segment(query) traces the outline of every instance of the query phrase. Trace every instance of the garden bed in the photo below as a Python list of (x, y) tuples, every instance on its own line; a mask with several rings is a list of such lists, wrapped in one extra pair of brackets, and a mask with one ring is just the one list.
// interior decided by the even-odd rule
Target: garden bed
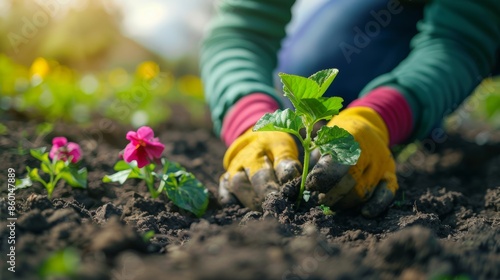
[[(211, 191), (208, 211), (200, 218), (173, 205), (164, 194), (152, 200), (144, 182), (129, 180), (123, 185), (102, 182), (102, 176), (112, 173), (120, 151), (127, 143), (124, 136), (127, 130), (117, 125), (84, 129), (60, 124), (45, 138), (37, 139), (35, 122), (5, 122), (9, 133), (0, 136), (1, 177), (0, 226), (2, 253), (0, 265), (2, 279), (38, 279), (43, 272), (42, 264), (62, 251), (77, 264), (73, 274), (76, 279), (394, 279), (500, 279), (500, 141), (492, 137), (481, 146), (470, 141), (468, 135), (451, 132), (445, 142), (432, 147), (432, 153), (420, 151), (398, 167), (401, 190), (388, 211), (377, 219), (366, 219), (354, 212), (338, 212), (334, 215), (325, 215), (319, 207), (304, 207), (296, 211), (282, 193), (267, 197), (262, 214), (240, 206), (220, 207), (216, 200), (218, 178), (223, 172), (222, 163), (225, 147), (208, 129), (198, 128), (183, 129), (166, 125), (154, 132), (166, 146), (164, 154), (168, 159), (179, 163), (196, 176)], [(15, 273), (8, 271), (7, 256), (9, 252), (6, 177), (8, 168), (13, 168), (18, 178), (25, 176), (25, 167), (38, 163), (26, 152), (30, 148), (50, 145), (50, 138), (61, 135), (80, 143), (84, 152), (82, 165), (88, 167), (88, 189), (71, 189), (68, 185), (58, 184), (50, 201), (41, 185), (15, 191), (16, 213)]]

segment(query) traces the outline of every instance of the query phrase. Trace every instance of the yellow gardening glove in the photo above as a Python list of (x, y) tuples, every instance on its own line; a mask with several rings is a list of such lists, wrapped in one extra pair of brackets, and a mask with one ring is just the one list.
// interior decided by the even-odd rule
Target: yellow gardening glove
[(279, 190), (279, 186), (300, 175), (301, 164), (298, 160), (298, 151), (294, 140), (289, 134), (281, 132), (253, 132), (250, 128), (234, 141), (225, 154), (223, 164), (226, 171), (220, 178), (219, 193), (219, 201), (224, 205), (236, 202), (235, 197), (245, 206), (253, 210), (257, 210), (261, 209), (261, 204), (267, 194)]
[(342, 208), (348, 208), (363, 204), (361, 211), (365, 217), (376, 217), (387, 208), (394, 198), (398, 185), (395, 173), (395, 163), (389, 148), (389, 137), (387, 128), (384, 121), (376, 111), (367, 107), (355, 107), (345, 109), (332, 119), (327, 125), (332, 126), (336, 125), (350, 132), (361, 147), (361, 155), (356, 165), (350, 167), (333, 162), (330, 154), (321, 157), (309, 175), (306, 182), (306, 188), (320, 192), (320, 204)]

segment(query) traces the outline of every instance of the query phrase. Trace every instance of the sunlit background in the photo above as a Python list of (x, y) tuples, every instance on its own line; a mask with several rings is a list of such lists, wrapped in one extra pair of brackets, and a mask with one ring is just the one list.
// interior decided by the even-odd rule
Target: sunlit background
[[(57, 120), (81, 123), (88, 123), (100, 118), (108, 118), (131, 126), (154, 125), (167, 121), (173, 114), (181, 114), (186, 123), (205, 121), (204, 125), (208, 125), (207, 111), (204, 101), (202, 84), (199, 75), (199, 49), (204, 31), (215, 10), (218, 1), (212, 0), (0, 0), (0, 107), (2, 119), (17, 118), (52, 122)], [(490, 79), (484, 88), (488, 92), (479, 96), (482, 100), (472, 113), (500, 121), (499, 112), (500, 102), (490, 96), (491, 88), (500, 89), (499, 83)], [(301, 17), (296, 16), (287, 29), (293, 30), (309, 13), (326, 0), (299, 0), (293, 9), (302, 11)]]
[(0, 109), (20, 117), (45, 121), (61, 120), (82, 123), (105, 117), (135, 126), (147, 124), (154, 125), (168, 119), (181, 104), (184, 111), (184, 117), (203, 119), (205, 109), (201, 82), (198, 73), (198, 54), (203, 31), (214, 10), (214, 2), (207, 0), (176, 1), (172, 0), (115, 1), (81, 0), (0, 0), (0, 33), (3, 39), (0, 43)]
[(149, 58), (168, 60), (196, 59), (201, 35), (213, 11), (214, 2), (210, 0), (189, 0), (185, 1), (165, 0), (145, 0), (141, 1), (121, 0), (0, 0), (0, 19), (2, 36), (1, 51), (21, 62), (27, 62), (39, 56), (46, 57), (87, 69), (99, 69), (116, 66), (128, 66), (138, 60)]
[[(204, 31), (217, 5), (217, 0), (141, 0), (0, 0), (0, 54), (0, 109), (8, 114), (2, 114), (3, 118), (13, 117), (52, 122), (58, 120), (85, 123), (104, 117), (135, 126), (157, 124), (168, 120), (172, 115), (181, 113), (184, 122), (208, 121), (202, 86), (199, 76), (199, 49)], [(326, 0), (310, 0), (306, 6), (300, 0), (296, 7), (308, 11)], [(297, 16), (288, 28), (293, 28), (302, 18)]]

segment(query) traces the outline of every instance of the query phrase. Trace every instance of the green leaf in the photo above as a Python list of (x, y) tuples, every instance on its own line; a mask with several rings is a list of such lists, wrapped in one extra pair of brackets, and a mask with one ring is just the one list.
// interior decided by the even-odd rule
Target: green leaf
[(319, 130), (317, 135), (314, 140), (316, 145), (319, 149), (322, 155), (326, 154), (330, 154), (334, 160), (341, 164), (352, 165), (356, 164), (361, 152), (359, 145), (351, 134), (344, 129), (337, 126), (331, 127), (324, 126)]
[(52, 173), (50, 169), (50, 163), (44, 162), (42, 162), (41, 165), (41, 169), (44, 173), (49, 174), (51, 174)]
[(125, 169), (127, 170), (122, 170), (110, 175), (105, 175), (102, 180), (105, 183), (116, 182), (120, 182), (118, 183), (123, 184), (128, 178), (130, 174), (133, 170), (131, 169)]
[[(119, 172), (109, 175), (105, 175), (102, 180), (102, 181), (106, 183), (115, 182), (122, 184), (128, 179), (133, 179), (135, 178), (140, 179), (144, 179), (144, 175), (141, 174), (141, 170), (137, 167), (137, 163), (135, 160), (129, 163), (128, 163), (123, 160), (119, 160), (114, 166), (114, 170)], [(153, 167), (154, 169), (154, 164)]]
[(279, 77), (280, 77), (283, 84), (283, 89), (285, 94), (292, 102), (295, 106), (298, 100), (306, 98), (318, 98), (322, 96), (320, 92), (320, 87), (316, 81), (301, 76), (283, 73), (278, 73)]
[(308, 202), (311, 196), (311, 192), (309, 190), (305, 190), (304, 192), (303, 190), (303, 197), (304, 201)]
[(160, 174), (153, 172), (153, 175), (159, 179), (160, 179), (160, 183), (157, 189), (157, 193), (161, 193), (164, 190), (165, 186), (170, 174), (175, 173), (179, 171), (187, 171), (178, 163), (170, 161), (165, 158), (161, 158), (161, 162), (163, 166), (162, 170), (162, 174)]
[(32, 186), (32, 181), (28, 175), (27, 177), (19, 179), (16, 179), (16, 182), (15, 189), (22, 189), (27, 188)]
[(172, 202), (179, 207), (193, 213), (199, 217), (203, 215), (208, 205), (208, 190), (196, 179), (192, 173), (180, 170), (174, 173), (169, 173), (165, 182), (167, 195)]
[(330, 119), (332, 116), (337, 114), (342, 107), (342, 103), (343, 99), (339, 97), (323, 98), (322, 96), (338, 73), (338, 69), (329, 69), (320, 71), (307, 78), (295, 75), (280, 73), (280, 75), (283, 85), (283, 90), (286, 97), (290, 99), (296, 110), (296, 114), (299, 116), (305, 116), (308, 123), (314, 123), (322, 119)]
[(84, 188), (88, 187), (87, 186), (87, 169), (85, 168), (77, 169), (76, 167), (69, 165), (71, 166), (66, 166), (61, 172), (59, 175), (62, 179), (64, 179), (67, 183), (73, 187)]
[(154, 177), (155, 176), (160, 179), (160, 183), (156, 191), (157, 193), (161, 193), (164, 189), (166, 180), (168, 180), (168, 175), (165, 174), (161, 175), (154, 173)]
[(328, 112), (328, 114), (331, 114), (331, 116), (336, 115), (338, 114), (340, 110), (343, 106), (342, 104), (344, 100), (340, 97), (323, 97), (319, 99), (319, 100), (323, 106)]
[(253, 128), (253, 131), (279, 131), (297, 134), (304, 126), (303, 122), (301, 117), (297, 116), (294, 111), (290, 109), (280, 110), (279, 109), (273, 113), (269, 113), (265, 114), (262, 118), (257, 121)]
[[(299, 116), (304, 116), (309, 117), (313, 115), (313, 113), (308, 105), (303, 103), (303, 99), (308, 97), (308, 87), (313, 87), (312, 91), (313, 93), (315, 89), (319, 91), (319, 88), (315, 82), (306, 78), (294, 75), (282, 74), (283, 89), (285, 97), (289, 99), (295, 108), (295, 113)], [(288, 80), (288, 84), (285, 83), (284, 80)], [(308, 122), (314, 121), (309, 118)]]
[(491, 118), (500, 111), (500, 94), (495, 95), (491, 94), (492, 95), (487, 96), (484, 101), (485, 107), (486, 116), (489, 118)]
[(310, 76), (309, 79), (310, 79), (316, 82), (319, 86), (319, 93), (321, 97), (326, 91), (333, 81), (339, 72), (338, 69), (332, 68), (330, 69), (321, 70)]
[(44, 122), (36, 126), (36, 134), (39, 135), (47, 135), (53, 131), (54, 126), (53, 124), (48, 122)]
[[(55, 163), (54, 172), (56, 174), (58, 174), (67, 166), (65, 162), (61, 160), (59, 160)], [(42, 170), (44, 166), (45, 165), (42, 165)], [(44, 170), (44, 172), (45, 172), (47, 173), (48, 172)]]
[(163, 174), (165, 174), (174, 173), (178, 171), (186, 171), (184, 167), (183, 167), (178, 163), (170, 161), (165, 158), (161, 158), (161, 162), (163, 166)]
[(45, 163), (50, 164), (49, 155), (48, 153), (45, 153), (46, 148), (44, 147), (36, 149), (30, 149), (30, 154), (35, 158)]
[(114, 166), (114, 170), (116, 171), (120, 171), (130, 169), (133, 164), (135, 163), (135, 166), (137, 166), (136, 162), (134, 161), (131, 163), (127, 163), (127, 162), (123, 160), (119, 160)]
[(30, 169), (30, 167), (26, 167), (26, 168), (28, 172), (28, 177), (32, 180), (40, 180), (42, 179), (39, 174), (38, 172), (38, 168), (36, 168)]
[(330, 208), (329, 206), (326, 206), (322, 204), (322, 205), (319, 206), (322, 211), (324, 215), (330, 216), (335, 214)]
[(342, 106), (343, 99), (339, 97), (329, 97), (331, 98), (305, 99), (301, 100), (301, 106), (307, 107), (308, 117), (311, 118), (310, 122), (314, 123), (318, 121), (323, 119), (328, 120), (332, 118), (333, 116), (338, 114)]

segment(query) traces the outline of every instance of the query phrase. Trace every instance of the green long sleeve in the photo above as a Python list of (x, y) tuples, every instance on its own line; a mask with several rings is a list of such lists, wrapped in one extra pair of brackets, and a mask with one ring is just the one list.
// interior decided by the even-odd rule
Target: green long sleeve
[(273, 71), (276, 67), (277, 61), (277, 53), (281, 45), (281, 41), (285, 36), (285, 27), (291, 18), (291, 8), (295, 0), (257, 0), (251, 1), (233, 0), (221, 1), (219, 13), (211, 23), (209, 31), (204, 40), (201, 52), (201, 73), (205, 89), (205, 94), (211, 113), (215, 132), (219, 135), (225, 113), (238, 99), (250, 93), (258, 92), (270, 95), (281, 103), (273, 84)]
[[(452, 112), (490, 72), (495, 62), (500, 42), (500, 0), (433, 0), (427, 5), (424, 17), (418, 26), (420, 32), (412, 41), (412, 50), (409, 56), (392, 71), (377, 78), (366, 86), (361, 95), (379, 86), (388, 85), (396, 88), (402, 93), (412, 109), (414, 125), (412, 138), (422, 138), (427, 136), (431, 129), (439, 123), (445, 115)], [(281, 41), (285, 35), (285, 27), (291, 17), (292, 0), (228, 0), (221, 3), (219, 13), (213, 21), (202, 47), (201, 58), (201, 72), (205, 88), (205, 93), (211, 112), (215, 131), (219, 135), (223, 119), (228, 109), (240, 98), (250, 93), (261, 92), (269, 95), (280, 102), (273, 86), (273, 74)]]
[(387, 85), (395, 87), (402, 93), (412, 109), (414, 124), (412, 139), (426, 137), (439, 122), (456, 108), (492, 70), (496, 60), (500, 44), (500, 0), (434, 0), (426, 8), (423, 21), (418, 24), (419, 33), (412, 41), (412, 50), (409, 56), (391, 72), (379, 77), (367, 85), (363, 91), (362, 95), (379, 86)]

